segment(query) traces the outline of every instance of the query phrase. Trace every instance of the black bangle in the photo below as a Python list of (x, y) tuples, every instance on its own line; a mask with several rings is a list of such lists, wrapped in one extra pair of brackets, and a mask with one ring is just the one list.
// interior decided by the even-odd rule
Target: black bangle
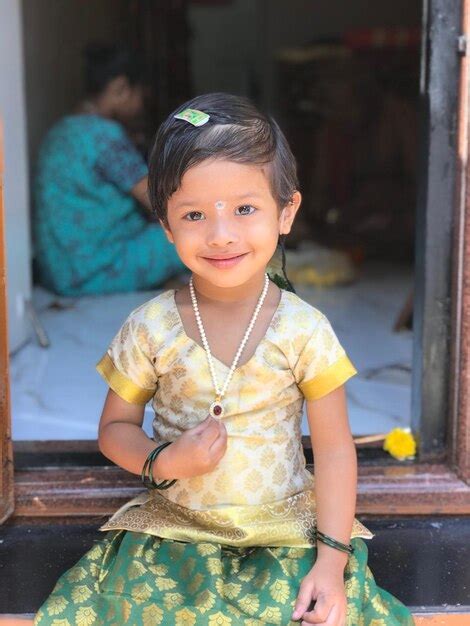
[[(144, 464), (141, 474), (143, 485), (149, 489), (167, 489), (175, 483), (177, 479), (171, 480), (166, 479), (158, 483), (154, 480), (153, 473), (153, 464), (159, 453), (165, 448), (171, 444), (171, 442), (165, 442), (150, 452)], [(148, 473), (148, 477), (147, 479), (146, 473)]]
[(350, 544), (345, 544), (336, 540), (329, 536), (321, 532), (316, 528), (315, 528), (313, 532), (315, 539), (329, 546), (338, 550), (349, 554), (353, 554), (355, 548)]

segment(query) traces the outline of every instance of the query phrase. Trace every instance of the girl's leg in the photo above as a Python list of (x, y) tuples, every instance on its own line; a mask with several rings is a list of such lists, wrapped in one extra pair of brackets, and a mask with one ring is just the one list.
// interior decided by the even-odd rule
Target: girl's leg
[(25, 626), (33, 624), (34, 620), (29, 618), (22, 618), (17, 616), (9, 615), (0, 616), (0, 626)]

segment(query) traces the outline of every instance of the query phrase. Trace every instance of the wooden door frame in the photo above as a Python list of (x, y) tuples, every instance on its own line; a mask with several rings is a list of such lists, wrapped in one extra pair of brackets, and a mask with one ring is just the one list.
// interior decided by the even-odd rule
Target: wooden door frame
[(13, 462), (13, 455), (11, 437), (10, 402), (9, 369), (8, 339), (7, 330), (8, 326), (7, 321), (7, 290), (5, 236), (3, 193), (4, 168), (3, 147), (3, 124), (0, 118), (0, 523), (12, 514), (14, 509)]
[[(440, 356), (445, 355), (445, 363), (437, 364), (432, 360), (434, 319), (428, 320), (429, 308), (438, 306), (444, 285), (442, 280), (433, 288), (433, 277), (423, 261), (423, 279), (428, 290), (422, 304), (423, 323), (420, 327), (424, 367), (418, 371), (422, 429), (426, 410), (433, 413), (426, 426), (425, 454), (415, 463), (393, 463), (385, 465), (359, 465), (357, 511), (358, 515), (455, 514), (470, 513), (470, 210), (468, 151), (468, 60), (465, 54), (460, 63), (458, 80), (459, 96), (454, 127), (458, 128), (452, 152), (439, 150), (436, 145), (439, 135), (429, 136), (426, 144), (432, 154), (425, 155), (426, 217), (440, 208), (435, 204), (436, 162), (445, 169), (452, 159), (451, 184), (447, 186), (447, 196), (440, 196), (441, 208), (452, 207), (452, 241), (440, 239), (448, 250), (449, 272), (452, 276), (451, 305), (444, 320), (447, 325), (447, 335), (440, 335)], [(15, 516), (108, 515), (142, 490), (139, 478), (116, 467), (46, 467), (39, 469), (19, 469), (14, 473)], [(433, 127), (437, 99), (446, 97), (435, 87), (442, 84), (442, 68), (438, 63), (440, 46), (445, 46), (447, 60), (465, 48), (465, 40), (458, 37), (468, 33), (468, 0), (463, 0), (460, 8), (450, 0), (426, 0), (425, 45), (435, 49), (424, 76), (424, 89), (430, 113), (429, 128)], [(12, 512), (12, 454), (8, 384), (0, 402), (0, 433), (2, 437), (0, 465), (3, 469), (2, 494), (3, 509), (0, 521)], [(0, 298), (0, 382), (8, 381), (5, 263), (4, 254), (0, 254), (0, 275), (2, 279)], [(445, 411), (442, 403), (431, 401), (422, 390), (433, 383), (432, 376), (446, 372)], [(445, 421), (445, 435), (442, 448), (433, 453), (429, 448), (429, 441)], [(443, 336), (450, 340), (450, 352), (443, 344)], [(455, 29), (462, 19), (463, 30)], [(434, 227), (434, 236), (440, 237), (439, 231)], [(448, 127), (452, 128), (452, 120), (447, 119)], [(453, 27), (448, 26), (452, 17)]]

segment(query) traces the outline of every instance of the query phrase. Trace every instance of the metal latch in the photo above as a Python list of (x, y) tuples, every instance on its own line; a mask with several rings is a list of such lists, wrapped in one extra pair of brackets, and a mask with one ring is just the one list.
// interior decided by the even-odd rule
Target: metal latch
[(458, 38), (458, 51), (460, 55), (465, 56), (467, 53), (467, 36), (465, 35), (460, 35)]

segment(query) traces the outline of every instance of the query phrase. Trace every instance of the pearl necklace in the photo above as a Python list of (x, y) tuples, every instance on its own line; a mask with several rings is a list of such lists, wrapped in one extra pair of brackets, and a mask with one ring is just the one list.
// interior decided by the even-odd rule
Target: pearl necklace
[(214, 388), (216, 394), (216, 398), (209, 408), (209, 412), (211, 416), (219, 418), (223, 417), (224, 413), (224, 408), (221, 402), (236, 368), (240, 357), (253, 328), (267, 293), (269, 285), (269, 278), (267, 274), (265, 276), (265, 283), (252, 317), (238, 349), (224, 383), (222, 389), (219, 388), (213, 362), (212, 356), (206, 336), (199, 311), (192, 276), (189, 283), (190, 294), (197, 324), (203, 345), (205, 350)]

